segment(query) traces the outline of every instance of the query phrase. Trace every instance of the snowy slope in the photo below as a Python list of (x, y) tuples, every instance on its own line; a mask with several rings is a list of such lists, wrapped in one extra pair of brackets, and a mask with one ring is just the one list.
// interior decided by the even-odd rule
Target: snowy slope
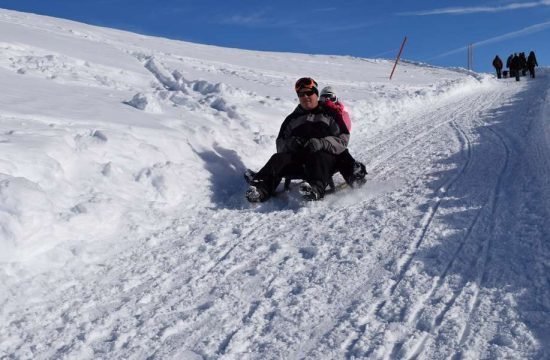
[[(537, 79), (495, 81), (490, 75), (402, 62), (392, 82), (387, 79), (393, 64), (386, 61), (344, 57), (244, 51), (167, 40), (0, 9), (0, 185), (0, 358), (320, 359), (357, 358), (406, 359), (550, 358), (549, 268), (550, 243), (550, 105), (547, 70), (541, 69)], [(244, 201), (243, 169), (261, 167), (275, 149), (275, 138), (282, 120), (297, 104), (292, 84), (300, 76), (313, 76), (323, 86), (334, 85), (354, 119), (350, 151), (367, 165), (370, 180), (361, 190), (345, 190), (318, 203), (303, 203), (293, 191), (255, 207)]]

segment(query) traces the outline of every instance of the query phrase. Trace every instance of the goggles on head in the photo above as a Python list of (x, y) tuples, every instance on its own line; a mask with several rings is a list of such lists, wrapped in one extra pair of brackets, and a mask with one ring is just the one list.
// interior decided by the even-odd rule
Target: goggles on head
[(316, 90), (318, 86), (316, 81), (309, 77), (305, 77), (297, 80), (295, 84), (295, 91), (297, 92), (302, 89), (307, 89), (311, 90), (315, 89)]

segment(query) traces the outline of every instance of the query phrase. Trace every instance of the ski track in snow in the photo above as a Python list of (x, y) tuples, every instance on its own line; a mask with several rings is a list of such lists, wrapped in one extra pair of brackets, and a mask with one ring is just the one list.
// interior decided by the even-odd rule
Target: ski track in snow
[[(409, 269), (417, 251), (420, 247), (427, 233), (440, 205), (442, 200), (436, 197), (428, 208), (420, 222), (421, 226), (419, 227), (415, 236), (415, 240), (411, 242), (410, 247), (398, 260), (397, 274), (391, 284), (384, 291), (385, 296), (379, 301), (369, 307), (367, 319), (371, 318), (373, 314), (381, 313), (387, 303), (392, 303), (391, 299), (395, 292), (401, 281), (405, 279), (405, 275)], [(414, 127), (417, 133), (411, 134), (411, 130), (398, 134), (402, 139), (407, 141), (405, 145), (396, 151), (392, 150), (390, 156), (384, 156), (384, 163), (395, 161), (394, 158), (410, 152), (412, 147), (417, 147), (422, 146), (423, 142), (429, 136), (434, 136), (434, 132), (441, 126), (453, 122), (456, 117), (464, 116), (464, 112), (460, 112), (461, 106), (457, 110), (456, 102), (450, 105), (457, 114), (449, 119), (447, 118), (439, 124), (434, 124), (434, 119), (441, 118), (441, 113), (436, 111), (431, 115), (426, 122), (428, 129), (419, 126), (416, 121)], [(361, 323), (357, 325), (359, 329), (359, 334), (352, 335), (345, 343), (350, 345), (347, 346), (347, 357), (361, 355), (355, 348), (359, 339), (367, 330), (366, 323)], [(436, 194), (440, 193), (442, 194), (449, 190), (452, 186), (463, 174), (467, 165), (464, 165), (463, 169), (434, 192)], [(470, 148), (469, 141), (462, 132), (462, 141), (468, 144), (468, 153)], [(392, 357), (396, 355), (396, 351), (394, 348), (391, 352)], [(409, 317), (413, 319), (419, 315), (414, 313)], [(423, 114), (419, 116), (419, 119), (425, 118), (427, 114)], [(405, 310), (401, 310), (401, 317), (404, 317)], [(394, 144), (396, 138), (387, 141)], [(361, 354), (369, 356), (372, 351)], [(472, 100), (468, 98), (465, 104)], [(385, 171), (376, 173), (378, 174), (385, 173)], [(461, 107), (463, 109), (469, 105)], [(407, 322), (412, 322), (415, 320), (410, 320)], [(417, 131), (420, 127), (421, 131)]]
[[(383, 292), (384, 296), (373, 304), (364, 306), (366, 310), (353, 310), (358, 313), (367, 312), (362, 321), (354, 319), (338, 325), (344, 329), (357, 328), (356, 333), (352, 333), (345, 341), (330, 339), (329, 344), (343, 343), (346, 350), (346, 357), (405, 358), (417, 358), (422, 354), (429, 340), (438, 342), (436, 348), (449, 339), (439, 337), (448, 313), (455, 313), (454, 304), (465, 313), (466, 324), (461, 324), (462, 328), (458, 343), (453, 345), (461, 350), (457, 353), (439, 354), (444, 358), (450, 357), (459, 358), (461, 353), (468, 353), (467, 343), (471, 330), (468, 324), (474, 321), (473, 314), (477, 315), (480, 302), (480, 291), (487, 281), (487, 269), (496, 226), (494, 222), (503, 187), (509, 167), (511, 148), (504, 137), (491, 127), (483, 126), (483, 115), (480, 120), (475, 120), (485, 109), (490, 109), (501, 102), (500, 94), (492, 93), (492, 99), (480, 102), (481, 108), (472, 107), (472, 98), (467, 98), (463, 105), (452, 103), (453, 115), (449, 117), (443, 116), (446, 120), (434, 126), (441, 114), (434, 110), (425, 123), (430, 124), (430, 131), (422, 130), (413, 135), (409, 131), (399, 132), (397, 137), (407, 134), (403, 139), (408, 141), (404, 146), (384, 157), (384, 162), (409, 152), (411, 147), (421, 147), (426, 138), (441, 125), (449, 124), (454, 128), (465, 155), (460, 170), (451, 176), (434, 191), (435, 195), (421, 220), (415, 240), (410, 243), (410, 248), (399, 258), (395, 276), (390, 284)], [(433, 227), (439, 209), (443, 201), (463, 177), (478, 178), (475, 174), (481, 171), (477, 168), (471, 169), (475, 150), (468, 133), (476, 126), (491, 135), (484, 138), (496, 137), (496, 146), (502, 149), (499, 156), (489, 158), (484, 154), (485, 161), (491, 162), (500, 157), (504, 163), (495, 169), (497, 180), (491, 195), (486, 199), (475, 213), (462, 238), (441, 273), (422, 286), (418, 284), (417, 273), (411, 265), (429, 232), (437, 232)], [(470, 264), (480, 268), (475, 277), (474, 290), (469, 303), (465, 306), (457, 303), (469, 288), (468, 277), (461, 281), (459, 286), (447, 293), (448, 300), (440, 301), (437, 294), (444, 286), (450, 287), (448, 276), (465, 246), (470, 244), (474, 235), (476, 239), (485, 239), (480, 243), (475, 244), (478, 249), (474, 254), (483, 254), (479, 259), (472, 259)], [(401, 284), (408, 281), (408, 277), (412, 277), (417, 287), (429, 289), (426, 294), (415, 301), (407, 299), (412, 293), (399, 294)], [(383, 332), (373, 330), (373, 318), (380, 318), (380, 327), (391, 327)], [(410, 329), (395, 330), (398, 323), (405, 323)], [(428, 305), (436, 302), (439, 308), (432, 310)], [(364, 349), (359, 346), (359, 342), (371, 345)], [(462, 129), (458, 123), (465, 124), (470, 128)], [(423, 318), (425, 313), (432, 311), (428, 319)], [(393, 304), (407, 304), (403, 309)], [(391, 138), (391, 143), (395, 143), (396, 138)], [(513, 116), (521, 115), (517, 111)], [(470, 352), (476, 354), (479, 349)], [(397, 332), (398, 338), (393, 340)], [(378, 175), (387, 172), (383, 170)], [(324, 337), (330, 337), (330, 333)]]
[[(242, 158), (259, 165), (268, 158), (284, 110), (296, 104), (278, 93), (304, 71), (300, 61), (322, 66), (355, 66), (353, 59), (224, 50), (180, 43), (181, 49), (197, 51), (201, 56), (188, 56), (167, 40), (158, 40), (51, 20), (39, 24), (13, 12), (0, 12), (0, 26), (19, 24), (27, 31), (91, 42), (94, 55), (99, 49), (119, 54), (104, 64), (100, 56), (90, 62), (33, 45), (7, 41), (1, 43), (0, 69), (8, 81), (44, 80), (53, 86), (73, 86), (78, 99), (78, 85), (87, 87), (84, 98), (116, 98), (108, 105), (127, 112), (108, 114), (100, 121), (89, 120), (101, 114), (67, 110), (63, 118), (50, 113), (1, 110), (0, 145), (12, 152), (13, 159), (0, 159), (0, 193), (3, 207), (1, 235), (10, 235), (16, 252), (20, 233), (28, 241), (38, 238), (33, 254), (18, 261), (0, 263), (0, 358), (266, 359), (453, 359), (548, 358), (550, 338), (549, 211), (550, 148), (548, 72), (542, 72), (538, 79), (484, 83), (471, 74), (433, 86), (370, 84), (368, 78), (354, 83), (330, 72), (322, 74), (359, 97), (349, 100), (355, 106), (352, 154), (367, 163), (368, 183), (360, 189), (344, 189), (317, 203), (303, 203), (294, 190), (255, 206), (243, 200)], [(426, 67), (404, 68), (424, 75), (443, 71)], [(113, 121), (122, 115), (133, 116), (129, 123)], [(342, 68), (342, 77), (361, 73)], [(6, 220), (17, 215), (21, 228)], [(18, 191), (19, 198), (1, 190)], [(111, 230), (116, 241), (106, 241)], [(372, 93), (376, 101), (363, 100)], [(123, 72), (116, 67), (129, 63)]]

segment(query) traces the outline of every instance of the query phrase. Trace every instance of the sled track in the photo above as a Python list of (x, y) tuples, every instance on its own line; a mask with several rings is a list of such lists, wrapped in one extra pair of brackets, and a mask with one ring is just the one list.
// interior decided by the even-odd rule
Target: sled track
[[(419, 328), (417, 322), (419, 319), (421, 312), (425, 310), (424, 305), (444, 284), (448, 274), (466, 243), (478, 225), (485, 209), (489, 206), (491, 215), (494, 215), (500, 190), (500, 184), (507, 167), (509, 155), (508, 149), (503, 139), (499, 136), (505, 150), (505, 164), (501, 170), (499, 175), (499, 179), (491, 197), (485, 201), (474, 217), (467, 229), (459, 245), (455, 250), (449, 262), (440, 276), (437, 277), (429, 293), (425, 296), (420, 305), (419, 311), (412, 313), (406, 321), (410, 325)], [(454, 291), (450, 299), (444, 303), (443, 307), (433, 316), (433, 322), (429, 328), (424, 330), (422, 335), (411, 349), (408, 354), (401, 354), (402, 342), (395, 343), (390, 353), (388, 358), (398, 358), (415, 359), (422, 354), (425, 348), (425, 344), (430, 336), (435, 336), (440, 330), (446, 315), (455, 304), (456, 300), (460, 297), (464, 290), (467, 281), (463, 279)], [(475, 294), (471, 302), (473, 304), (470, 308), (466, 316), (468, 320), (459, 341), (459, 346), (463, 346), (466, 341), (465, 336), (469, 333), (469, 329), (468, 325), (479, 305), (479, 291), (482, 286), (488, 261), (489, 253), (492, 237), (487, 237), (486, 241), (481, 245), (482, 249), (480, 262), (482, 263), (482, 269), (476, 280), (477, 285)], [(470, 161), (464, 167), (462, 173), (465, 173)], [(463, 135), (466, 139), (464, 132), (457, 128)], [(471, 152), (471, 146), (468, 146), (468, 152)], [(467, 159), (472, 159), (470, 155)], [(493, 133), (498, 134), (492, 130)]]
[[(441, 127), (449, 124), (456, 121), (464, 116), (472, 113), (477, 110), (472, 109), (473, 103), (478, 110), (483, 110), (487, 103), (482, 101), (486, 99), (487, 94), (487, 90), (482, 90), (482, 92), (472, 96), (465, 96), (457, 101), (451, 101), (447, 100), (429, 113), (430, 117), (425, 113), (415, 114), (413, 119), (422, 119), (418, 121), (410, 121), (404, 125), (397, 126), (386, 132), (390, 135), (381, 134), (382, 140), (373, 145), (367, 143), (364, 157), (375, 159), (366, 170), (372, 169), (376, 180), (391, 171), (393, 168), (385, 166), (393, 159), (401, 156), (408, 150), (422, 146), (422, 141), (426, 139)], [(445, 115), (452, 114), (450, 118), (441, 115), (442, 120), (433, 120), (437, 113)], [(498, 98), (493, 98), (491, 102), (491, 106), (498, 101)], [(464, 100), (469, 98), (471, 102)]]
[[(451, 190), (457, 181), (464, 177), (470, 170), (473, 153), (471, 140), (464, 130), (463, 131), (456, 121), (469, 112), (473, 114), (475, 110), (469, 108), (470, 104), (463, 104), (463, 109), (450, 119), (442, 121), (425, 131), (415, 134), (413, 141), (409, 141), (402, 145), (399, 149), (384, 157), (384, 161), (397, 157), (402, 153), (413, 148), (421, 146), (421, 141), (426, 138), (443, 125), (448, 124), (455, 130), (456, 137), (460, 140), (464, 159), (460, 169), (448, 180), (434, 192), (435, 196), (427, 212), (420, 222), (421, 226), (409, 249), (399, 260), (400, 265), (396, 271), (395, 282), (389, 285), (384, 292), (384, 298), (372, 305), (363, 317), (365, 321), (353, 323), (349, 328), (354, 329), (343, 345), (347, 358), (373, 355), (375, 348), (371, 347), (365, 352), (357, 353), (356, 345), (364, 335), (373, 316), (380, 317), (380, 311), (395, 294), (396, 290), (408, 271), (417, 251), (424, 239), (443, 200), (439, 195)], [(491, 200), (486, 200), (473, 217), (466, 231), (448, 263), (432, 285), (428, 295), (422, 298), (422, 304), (426, 303), (441, 286), (445, 283), (447, 275), (455, 263), (464, 246), (478, 226), (483, 213), (489, 202), (496, 207), (496, 197), (500, 190), (501, 185), (499, 180)], [(452, 308), (456, 300), (464, 289), (464, 283), (445, 304), (436, 316), (431, 328), (422, 330), (426, 332), (414, 347), (415, 351), (409, 351), (408, 358), (414, 358), (422, 353), (425, 342), (430, 334), (438, 332), (447, 312)], [(407, 316), (407, 309), (402, 310), (401, 319), (411, 327), (417, 322), (424, 308), (418, 307)], [(385, 358), (392, 358), (400, 354), (403, 341), (397, 341), (386, 354)], [(405, 136), (408, 138), (409, 128), (387, 140), (388, 143)], [(361, 305), (352, 300), (348, 311), (360, 312)], [(481, 103), (487, 107), (491, 107), (499, 100), (495, 95), (490, 103)], [(391, 171), (391, 169), (386, 169), (379, 173), (375, 173), (375, 178)], [(504, 168), (500, 171), (500, 179), (505, 171), (508, 161), (507, 159)], [(483, 262), (487, 263), (488, 249), (484, 253)], [(350, 321), (348, 316), (344, 316), (338, 321)], [(328, 338), (334, 327), (321, 338)], [(505, 146), (506, 154), (506, 159), (509, 157), (509, 151)], [(504, 140), (500, 138), (501, 143), (505, 145)], [(493, 215), (495, 209), (490, 211)]]
[[(434, 281), (434, 283), (429, 292), (416, 307), (416, 310), (411, 313), (407, 319), (401, 319), (409, 325), (419, 329), (418, 321), (421, 314), (425, 309), (425, 305), (441, 287), (444, 283), (448, 273), (452, 267), (470, 236), (480, 217), (480, 215), (485, 206), (482, 206), (477, 212), (460, 243), (455, 250), (450, 260), (441, 274)], [(461, 128), (453, 121), (451, 125), (462, 140), (463, 147), (462, 152), (466, 154), (466, 160), (462, 167), (454, 178), (450, 179), (444, 188), (451, 190), (456, 182), (467, 173), (471, 165), (472, 155), (472, 149), (471, 140)], [(462, 286), (457, 293), (453, 294), (451, 300), (447, 302), (442, 310), (436, 317), (431, 329), (426, 329), (427, 333), (420, 340), (409, 358), (414, 359), (421, 353), (423, 346), (429, 334), (435, 332), (441, 324), (445, 315), (452, 306), (464, 288)], [(402, 341), (394, 344), (389, 354), (389, 358), (395, 358), (398, 356), (403, 344)], [(429, 220), (430, 224), (434, 215), (441, 203), (439, 199)], [(422, 237), (424, 236), (428, 229), (426, 225)]]
[[(432, 220), (436, 213), (441, 202), (438, 198), (421, 221), (422, 226), (412, 246), (406, 254), (402, 256), (399, 261), (400, 265), (397, 276), (395, 276), (396, 280), (389, 288), (384, 291), (385, 296), (383, 300), (370, 307), (367, 318), (380, 311), (380, 310), (393, 295), (397, 287), (407, 271), (413, 258), (425, 235), (428, 230)], [(454, 119), (448, 120), (448, 119), (433, 126), (429, 129), (414, 135), (412, 140), (407, 142), (389, 155), (385, 156), (381, 163), (386, 163), (389, 159), (394, 158), (412, 148), (422, 146), (421, 141), (443, 126), (450, 123), (454, 123)], [(365, 332), (367, 327), (367, 322), (353, 325), (357, 329), (344, 343), (346, 358), (351, 358), (354, 354), (354, 349), (357, 342)], [(394, 139), (409, 138), (408, 134), (412, 128), (418, 128), (417, 123), (410, 128), (394, 135), (392, 139), (386, 140), (385, 144), (392, 143)], [(465, 166), (451, 179), (439, 188), (449, 187), (461, 177), (468, 165), (468, 160)], [(353, 298), (348, 305), (340, 310), (339, 312), (352, 310), (357, 311), (360, 306), (357, 299)], [(321, 337), (326, 339), (339, 323), (333, 325), (330, 331), (327, 332)], [(468, 159), (471, 155), (471, 151), (468, 139), (463, 141), (467, 144), (468, 152)], [(376, 172), (374, 178), (380, 177), (391, 169), (381, 172)], [(361, 293), (361, 285), (352, 293)], [(339, 321), (345, 320), (348, 316), (342, 316)]]
[[(507, 173), (510, 173), (510, 167), (511, 151), (506, 139), (500, 132), (489, 127), (483, 127), (482, 131), (489, 133), (489, 137), (496, 139), (502, 150), (503, 163), (499, 168), (496, 178), (496, 183), (489, 198), (483, 204), (468, 228), (459, 246), (454, 253), (452, 258), (430, 292), (425, 298), (424, 302), (431, 298), (444, 283), (446, 277), (467, 242), (476, 229), (480, 228), (483, 241), (479, 244), (480, 258), (472, 263), (472, 267), (479, 269), (475, 281), (475, 290), (467, 308), (461, 307), (467, 311), (463, 318), (467, 319), (459, 336), (457, 345), (454, 349), (461, 349), (452, 356), (453, 359), (460, 359), (469, 341), (473, 335), (472, 324), (482, 301), (481, 294), (488, 279), (488, 271), (491, 258), (491, 251), (495, 235), (497, 216), (497, 212), (500, 206), (499, 201), (503, 192), (503, 183)], [(447, 313), (454, 307), (457, 300), (466, 288), (467, 279), (462, 279), (460, 284), (452, 292), (452, 296), (434, 316), (432, 326), (425, 330), (414, 346), (410, 346), (407, 354), (400, 353), (402, 343), (396, 343), (388, 358), (400, 358), (415, 359), (423, 353), (426, 343), (430, 337), (437, 339), (441, 336), (440, 332)], [(409, 325), (415, 324), (420, 314), (413, 314), (408, 321)]]
[[(489, 255), (494, 237), (494, 231), (496, 226), (495, 221), (495, 216), (499, 203), (499, 198), (501, 191), (504, 175), (508, 170), (510, 155), (510, 149), (501, 134), (493, 129), (487, 128), (495, 137), (499, 139), (505, 154), (505, 160), (499, 175), (496, 186), (489, 202), (491, 216), (490, 217), (491, 220), (489, 225), (488, 234), (484, 243), (482, 244), (481, 269), (475, 281), (477, 286), (476, 287), (474, 295), (471, 301), (471, 306), (468, 312), (466, 324), (460, 336), (459, 345), (464, 346), (471, 335), (471, 329), (469, 325), (476, 313), (480, 305), (480, 292), (487, 278), (487, 264), (490, 262)], [(462, 351), (458, 351), (451, 359), (460, 359), (461, 357)]]
[[(416, 254), (428, 232), (436, 214), (443, 200), (438, 194), (442, 194), (452, 189), (455, 183), (461, 179), (466, 174), (471, 162), (472, 156), (472, 149), (471, 142), (464, 132), (459, 128), (454, 119), (440, 124), (432, 130), (434, 130), (445, 124), (449, 123), (455, 130), (463, 145), (462, 152), (466, 154), (466, 159), (460, 170), (455, 175), (442, 185), (435, 192), (434, 203), (431, 205), (421, 221), (421, 227), (409, 250), (400, 260), (401, 266), (395, 278), (395, 282), (388, 288), (384, 299), (372, 306), (368, 317), (374, 316), (381, 318), (380, 313), (385, 305), (394, 295), (397, 288), (405, 277)], [(442, 274), (438, 277), (427, 296), (425, 296), (420, 305), (425, 304), (432, 296), (435, 292), (444, 282), (447, 274), (470, 234), (473, 227), (479, 218), (479, 213), (483, 210), (479, 210), (466, 234)], [(396, 358), (401, 357), (399, 353), (403, 344), (402, 342), (396, 342), (389, 351), (383, 358)], [(363, 333), (359, 333), (355, 340), (352, 341), (346, 353), (346, 358), (351, 358), (354, 354), (354, 347), (357, 342), (363, 335)], [(411, 324), (417, 321), (421, 311), (425, 308), (422, 306), (416, 310), (411, 314), (406, 322)], [(429, 135), (432, 131), (427, 131), (416, 139), (421, 139)], [(375, 349), (372, 348), (364, 354), (366, 357), (371, 356)], [(402, 311), (400, 320), (405, 321), (406, 312)], [(365, 323), (362, 327), (363, 331), (367, 328)], [(441, 319), (444, 313), (437, 317)]]
[[(456, 120), (462, 116), (472, 111), (467, 103), (462, 101), (460, 111), (455, 111), (451, 119), (446, 119), (435, 124), (429, 123), (434, 115), (430, 116), (422, 125), (431, 127), (416, 134), (412, 131), (419, 128), (419, 124), (413, 124), (407, 129), (386, 140), (385, 144), (391, 144), (400, 139), (411, 139), (397, 149), (389, 154), (382, 156), (383, 160), (376, 162), (380, 164), (387, 164), (391, 159), (399, 156), (414, 148), (423, 146), (423, 140), (445, 125), (449, 125), (454, 128), (462, 145), (465, 158), (464, 163), (457, 173), (434, 191), (434, 199), (420, 222), (420, 228), (406, 253), (398, 261), (399, 265), (394, 282), (384, 292), (384, 299), (372, 305), (365, 318), (370, 319), (374, 315), (380, 318), (380, 313), (383, 308), (394, 295), (396, 290), (408, 271), (413, 260), (424, 239), (443, 200), (439, 196), (451, 188), (466, 172), (470, 165), (472, 157), (472, 148), (470, 139), (457, 125)], [(355, 355), (355, 348), (357, 343), (363, 336), (367, 327), (366, 322), (359, 325), (359, 330), (347, 342), (346, 357), (350, 358)], [(454, 107), (455, 102), (441, 107), (435, 112), (444, 111), (451, 113), (448, 109)], [(387, 168), (379, 172), (375, 171), (375, 177), (381, 177), (393, 169)], [(398, 353), (401, 344), (397, 343), (393, 348), (388, 356)], [(368, 357), (376, 349), (372, 347), (364, 355)], [(445, 281), (442, 275), (439, 280), (441, 284)], [(461, 250), (461, 246), (456, 252), (455, 258)], [(437, 285), (434, 285), (432, 292), (436, 291)], [(449, 264), (446, 271), (453, 265)], [(413, 318), (419, 315), (413, 313)], [(406, 314), (402, 313), (402, 317)]]
[[(366, 312), (365, 321), (361, 322), (352, 321), (349, 313), (362, 313), (363, 304), (361, 304), (360, 298), (356, 296), (349, 301), (346, 306), (342, 306), (337, 313), (344, 314), (336, 317), (334, 323), (321, 337), (325, 343), (337, 328), (343, 326), (343, 322), (353, 322), (347, 328), (353, 329), (341, 346), (348, 359), (356, 354), (355, 348), (357, 343), (365, 333), (370, 318), (379, 311), (392, 296), (408, 269), (425, 235), (429, 231), (430, 225), (442, 200), (436, 197), (429, 211), (421, 221), (422, 225), (412, 245), (399, 261), (400, 266), (396, 272), (395, 281), (384, 292), (384, 299), (370, 306)], [(462, 114), (472, 110), (463, 105), (461, 113), (434, 125), (426, 123), (430, 128), (426, 130), (422, 130), (425, 126), (420, 127), (418, 123), (410, 125), (408, 129), (393, 134), (391, 138), (385, 140), (384, 144), (392, 144), (389, 148), (394, 148), (396, 140), (413, 138), (399, 147), (397, 151), (393, 151), (388, 155), (384, 156), (384, 150), (378, 150), (381, 154), (376, 157), (382, 157), (386, 160), (398, 156), (413, 148), (422, 147), (422, 141), (446, 124), (450, 124), (456, 129), (456, 120)], [(455, 130), (462, 144), (466, 159), (460, 170), (440, 188), (451, 187), (468, 169), (472, 152), (470, 141), (463, 131)], [(388, 169), (383, 172), (375, 172), (374, 178), (380, 177), (392, 169)], [(437, 108), (441, 111), (457, 104), (453, 103)], [(359, 286), (352, 293), (363, 293), (365, 289)], [(410, 134), (414, 129), (417, 133)], [(310, 351), (307, 356), (312, 356)], [(384, 145), (378, 147), (384, 149)], [(436, 194), (443, 191), (435, 191)], [(422, 131), (418, 132), (419, 127)]]
[[(447, 314), (464, 291), (468, 280), (462, 279), (452, 292), (451, 298), (445, 302), (439, 311), (432, 315), (432, 322), (427, 328), (424, 322), (421, 326), (418, 322), (428, 300), (445, 284), (448, 273), (454, 265), (459, 255), (475, 230), (480, 224), (484, 226), (481, 220), (486, 209), (490, 208), (489, 217), (492, 221), (489, 230), (483, 233), (492, 234), (495, 227), (494, 220), (504, 175), (507, 171), (510, 155), (510, 151), (503, 137), (497, 132), (490, 128), (485, 128), (498, 139), (503, 149), (504, 163), (498, 174), (497, 182), (491, 196), (487, 199), (477, 211), (455, 251), (441, 274), (434, 281), (432, 288), (417, 307), (418, 311), (413, 311), (407, 319), (403, 319), (409, 326), (418, 329), (422, 328), (423, 332), (419, 339), (411, 346), (406, 354), (402, 354), (403, 341), (396, 342), (390, 352), (384, 358), (398, 358), (415, 359), (422, 354), (425, 348), (425, 344), (431, 335), (436, 339)], [(468, 320), (459, 341), (459, 346), (463, 346), (469, 333), (469, 325), (479, 306), (479, 293), (485, 280), (491, 245), (493, 236), (486, 236), (484, 242), (480, 245), (482, 255), (478, 261), (481, 265), (481, 270), (476, 280), (477, 287), (471, 303), (472, 304), (466, 316)], [(467, 160), (460, 172), (448, 185), (449, 191), (459, 178), (468, 172), (472, 158), (472, 148), (471, 141), (464, 131), (453, 122), (453, 128), (460, 133), (460, 137), (466, 141)], [(430, 224), (435, 214), (435, 210), (430, 217)], [(438, 200), (437, 207), (442, 203)]]

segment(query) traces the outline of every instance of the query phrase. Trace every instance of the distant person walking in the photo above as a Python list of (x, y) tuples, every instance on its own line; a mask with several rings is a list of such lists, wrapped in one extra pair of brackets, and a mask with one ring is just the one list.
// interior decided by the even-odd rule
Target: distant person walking
[(510, 64), (510, 72), (513, 73), (516, 79), (516, 81), (520, 81), (520, 77), (521, 63), (520, 57), (519, 57), (516, 52), (513, 57)]
[(525, 52), (521, 52), (519, 55), (520, 63), (521, 68), (522, 76), (525, 76), (528, 70), (528, 66), (527, 59), (525, 55)]
[(538, 66), (538, 64), (534, 51), (531, 51), (527, 59), (527, 63), (530, 75), (531, 78), (535, 78), (535, 66)]
[(502, 75), (503, 62), (502, 61), (499, 57), (500, 56), (496, 55), (492, 63), (492, 64), (496, 71), (497, 77), (499, 79), (501, 79)]
[(511, 67), (511, 63), (514, 55), (512, 53), (507, 59), (506, 63), (506, 67), (509, 69), (509, 76), (512, 77), (514, 76), (513, 71)]

